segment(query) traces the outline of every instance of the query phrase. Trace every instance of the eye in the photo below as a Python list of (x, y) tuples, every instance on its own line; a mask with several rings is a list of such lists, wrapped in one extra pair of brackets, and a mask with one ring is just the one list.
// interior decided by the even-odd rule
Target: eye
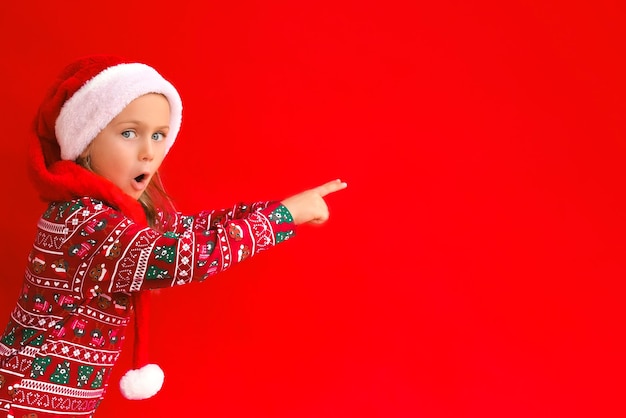
[(151, 138), (155, 141), (160, 141), (164, 139), (165, 138), (165, 134), (161, 132), (157, 132), (157, 133), (152, 134)]
[(126, 130), (121, 133), (122, 137), (123, 137), (127, 139), (132, 139), (136, 137), (136, 133), (134, 131), (130, 130)]

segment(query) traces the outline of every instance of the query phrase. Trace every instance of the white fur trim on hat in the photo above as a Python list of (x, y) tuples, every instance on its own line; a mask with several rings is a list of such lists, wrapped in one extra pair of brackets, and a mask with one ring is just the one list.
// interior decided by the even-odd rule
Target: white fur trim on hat
[(166, 139), (166, 153), (171, 148), (180, 128), (182, 117), (182, 102), (176, 89), (154, 69), (147, 65), (139, 63), (131, 63), (112, 66), (102, 71), (88, 81), (65, 102), (56, 121), (55, 130), (57, 140), (61, 149), (61, 159), (66, 160), (75, 160), (87, 147), (92, 140), (131, 102), (137, 98), (149, 93), (160, 93), (166, 97), (170, 106), (170, 129)]
[(121, 393), (126, 399), (133, 400), (140, 400), (149, 398), (155, 395), (161, 389), (164, 379), (164, 372), (157, 364), (148, 364), (140, 368), (127, 371), (121, 379), (119, 383)]

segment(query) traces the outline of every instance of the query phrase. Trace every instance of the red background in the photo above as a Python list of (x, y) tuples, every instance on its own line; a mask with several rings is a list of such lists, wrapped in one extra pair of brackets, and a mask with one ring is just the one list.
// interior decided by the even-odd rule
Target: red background
[(626, 200), (624, 196), (626, 9), (620, 1), (405, 1), (295, 1), (171, 2), (166, 4), (112, 0), (105, 2), (3, 2), (0, 14), (3, 142), (2, 269), (0, 315), (6, 318), (14, 302), (41, 206), (25, 176), (26, 145), (31, 119), (44, 92), (63, 65), (82, 54), (112, 52), (153, 64), (178, 87), (185, 105), (183, 129), (163, 168), (166, 185), (183, 210), (222, 206), (238, 201), (280, 198), (340, 176), (350, 187), (328, 198), (332, 216), (326, 226), (301, 228), (298, 238), (206, 283), (163, 291), (154, 302), (151, 355), (166, 371), (165, 387), (155, 399), (139, 402), (124, 401), (114, 383), (131, 361), (126, 351), (97, 417), (186, 416), (278, 418), (349, 417), (626, 417), (624, 281), (626, 270)]

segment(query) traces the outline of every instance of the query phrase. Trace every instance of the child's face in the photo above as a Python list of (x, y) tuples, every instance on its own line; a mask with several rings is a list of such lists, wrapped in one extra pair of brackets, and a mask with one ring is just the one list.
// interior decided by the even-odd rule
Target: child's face
[(144, 191), (154, 174), (160, 166), (165, 156), (166, 146), (165, 138), (169, 132), (170, 114), (169, 102), (162, 94), (147, 94), (134, 100), (103, 129), (91, 143), (82, 156), (89, 154), (92, 168), (94, 172), (108, 179), (133, 198), (138, 199)]

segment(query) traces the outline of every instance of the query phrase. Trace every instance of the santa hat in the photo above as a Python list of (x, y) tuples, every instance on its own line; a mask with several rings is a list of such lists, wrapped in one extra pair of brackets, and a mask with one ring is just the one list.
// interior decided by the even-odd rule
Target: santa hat
[(160, 93), (166, 97), (170, 106), (170, 129), (166, 138), (166, 153), (172, 147), (180, 128), (182, 117), (182, 103), (179, 95), (173, 85), (166, 80), (153, 68), (143, 63), (129, 62), (119, 57), (98, 55), (82, 58), (69, 65), (61, 74), (53, 96), (49, 98), (41, 109), (39, 117), (54, 126), (55, 139), (59, 146), (62, 160), (75, 160), (98, 134), (114, 118), (131, 102), (139, 97), (149, 93)]
[[(93, 173), (84, 170), (77, 174), (79, 167), (74, 162), (100, 132), (134, 99), (149, 93), (164, 94), (170, 105), (170, 127), (166, 140), (166, 153), (172, 147), (180, 128), (182, 117), (182, 102), (176, 89), (153, 68), (145, 64), (128, 61), (116, 56), (96, 55), (79, 59), (67, 66), (62, 72), (40, 107), (35, 123), (38, 140), (31, 153), (33, 158), (32, 173), (44, 199), (72, 194), (81, 194), (86, 190), (92, 191), (96, 188), (97, 192), (136, 222), (145, 223), (145, 214), (136, 200), (96, 181)], [(133, 294), (135, 322), (135, 341), (133, 357), (133, 369), (127, 372), (120, 381), (120, 389), (125, 398), (136, 400), (149, 398), (159, 392), (164, 379), (164, 374), (160, 367), (147, 361), (149, 302), (149, 291), (141, 291)]]
[(148, 332), (149, 307), (150, 300), (148, 291), (141, 291), (133, 294), (133, 303), (135, 311), (135, 344), (133, 354), (133, 369), (127, 371), (120, 381), (120, 390), (124, 397), (131, 400), (140, 400), (149, 398), (153, 396), (161, 389), (164, 379), (164, 372), (157, 364), (149, 363), (148, 358), (149, 333)]

